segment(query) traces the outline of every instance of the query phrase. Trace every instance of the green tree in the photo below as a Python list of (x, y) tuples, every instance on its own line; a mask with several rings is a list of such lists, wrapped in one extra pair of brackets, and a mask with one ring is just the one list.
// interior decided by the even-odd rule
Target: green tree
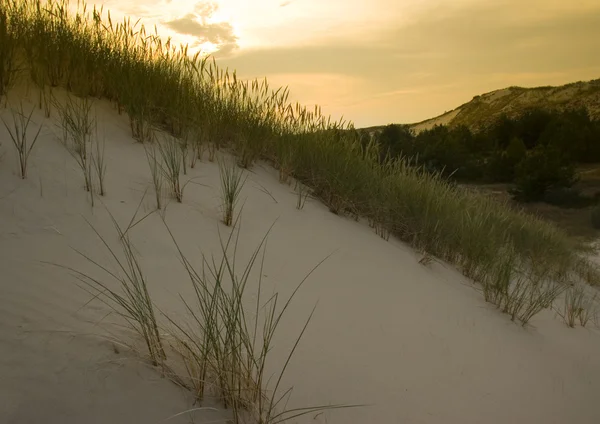
[(525, 145), (528, 149), (532, 149), (537, 146), (541, 135), (549, 124), (555, 119), (555, 114), (542, 109), (534, 108), (529, 110), (528, 110), (516, 120), (516, 131), (515, 135), (522, 139)]
[(525, 201), (534, 201), (542, 199), (547, 191), (551, 189), (557, 189), (570, 187), (576, 182), (574, 165), (558, 149), (550, 147), (540, 146), (527, 153), (529, 154), (517, 165), (515, 172), (515, 188), (512, 192), (518, 200)]
[(413, 157), (415, 153), (413, 146), (414, 142), (414, 136), (409, 126), (395, 124), (391, 124), (384, 127), (379, 137), (379, 141), (383, 155), (385, 155), (389, 152), (392, 157), (403, 156)]
[(506, 150), (507, 157), (512, 163), (515, 167), (519, 163), (526, 157), (527, 151), (526, 147), (522, 139), (517, 137), (513, 137), (510, 142)]
[(488, 160), (485, 172), (488, 180), (492, 182), (512, 182), (515, 177), (515, 170), (518, 164), (525, 159), (527, 152), (525, 145), (521, 139), (517, 137), (512, 137), (506, 150), (498, 150), (493, 153)]

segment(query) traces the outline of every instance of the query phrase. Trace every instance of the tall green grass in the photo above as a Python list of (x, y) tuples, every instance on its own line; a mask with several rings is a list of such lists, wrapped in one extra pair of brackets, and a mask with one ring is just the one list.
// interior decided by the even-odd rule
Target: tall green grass
[(271, 89), (265, 81), (241, 81), (233, 71), (219, 68), (215, 61), (198, 55), (188, 55), (187, 47), (176, 47), (127, 19), (118, 23), (98, 9), (87, 11), (84, 6), (71, 13), (65, 2), (29, 0), (14, 1), (0, 0), (0, 10), (6, 11), (0, 21), (0, 33), (7, 43), (2, 48), (13, 53), (4, 62), (5, 69), (25, 69), (25, 77), (42, 87), (62, 86), (81, 96), (95, 96), (109, 99), (120, 113), (125, 111), (130, 119), (133, 136), (145, 142), (150, 128), (154, 126), (181, 139), (192, 130), (199, 144), (208, 146), (210, 160), (214, 160), (216, 150), (226, 148), (236, 151), (240, 166), (249, 168), (260, 159), (267, 160), (279, 169), (282, 182), (291, 176), (310, 188), (313, 196), (324, 202), (333, 213), (365, 217), (382, 237), (396, 236), (418, 249), (455, 265), (468, 276), (481, 283), (499, 280), (505, 263), (516, 268), (530, 287), (548, 279), (581, 278), (592, 284), (597, 284), (599, 273), (579, 254), (581, 248), (550, 223), (511, 209), (506, 205), (451, 185), (439, 175), (427, 173), (403, 159), (380, 161), (379, 147), (374, 144), (363, 145), (351, 123), (331, 120), (317, 107), (310, 109), (288, 102), (288, 89)]

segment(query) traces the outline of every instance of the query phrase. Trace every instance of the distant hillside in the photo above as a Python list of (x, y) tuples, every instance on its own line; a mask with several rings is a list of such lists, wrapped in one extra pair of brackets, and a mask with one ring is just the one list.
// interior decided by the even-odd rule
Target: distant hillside
[[(511, 87), (494, 91), (474, 97), (470, 102), (466, 103), (451, 111), (434, 118), (410, 125), (416, 132), (431, 128), (436, 125), (442, 125), (457, 126), (463, 124), (474, 130), (485, 128), (503, 114), (514, 117), (533, 107), (558, 110), (570, 110), (586, 107), (593, 120), (600, 120), (600, 78), (587, 82), (578, 82), (556, 87), (551, 86), (531, 88)], [(381, 127), (371, 127), (372, 131)]]

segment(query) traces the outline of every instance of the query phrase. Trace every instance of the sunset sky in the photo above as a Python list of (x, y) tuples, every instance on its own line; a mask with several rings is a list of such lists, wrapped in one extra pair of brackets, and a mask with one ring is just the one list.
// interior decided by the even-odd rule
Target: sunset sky
[(600, 1), (596, 0), (217, 0), (212, 2), (173, 0), (111, 1), (99, 2), (115, 16), (129, 15), (150, 27), (157, 25), (158, 31), (194, 48), (213, 52), (220, 65), (236, 69), (241, 78), (267, 77), (273, 86), (288, 85), (291, 92), (290, 98), (307, 105), (320, 104), (325, 112), (337, 118), (342, 115), (359, 127), (390, 123), (412, 123), (438, 115), (468, 101), (475, 95), (513, 85), (525, 86), (558, 85), (574, 81), (600, 78)]

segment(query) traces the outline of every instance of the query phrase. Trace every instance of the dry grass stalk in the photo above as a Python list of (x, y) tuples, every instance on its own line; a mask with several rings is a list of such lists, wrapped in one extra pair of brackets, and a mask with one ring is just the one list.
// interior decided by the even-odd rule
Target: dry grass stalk
[(29, 137), (27, 133), (28, 132), (34, 110), (32, 109), (28, 115), (25, 114), (22, 102), (18, 111), (11, 109), (13, 121), (12, 127), (2, 119), (3, 123), (7, 130), (14, 146), (17, 152), (19, 163), (20, 178), (25, 179), (27, 175), (27, 168), (29, 157), (37, 141), (43, 126), (41, 124), (33, 137)]

